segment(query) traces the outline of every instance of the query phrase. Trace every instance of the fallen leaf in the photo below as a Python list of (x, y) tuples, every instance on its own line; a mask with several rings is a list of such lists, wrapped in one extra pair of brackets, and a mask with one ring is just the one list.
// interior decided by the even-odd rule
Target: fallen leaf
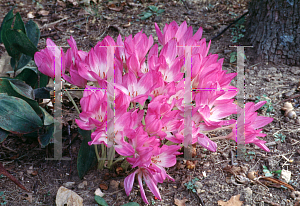
[(174, 204), (178, 206), (185, 206), (186, 205), (185, 202), (187, 201), (189, 201), (185, 198), (181, 200), (175, 198)]
[(76, 193), (62, 186), (61, 186), (58, 191), (56, 197), (56, 205), (59, 206), (65, 206), (63, 205), (67, 204), (67, 206), (83, 206), (83, 198), (82, 198)]
[(95, 195), (102, 197), (106, 194), (102, 193), (101, 189), (99, 187), (97, 190), (96, 188)]
[(45, 16), (49, 15), (50, 11), (42, 10), (41, 10), (37, 13), (43, 16)]
[(34, 16), (33, 12), (29, 12), (27, 15), (27, 18), (31, 19), (36, 17)]
[(24, 198), (29, 202), (32, 203), (33, 200), (32, 193), (26, 193), (27, 197)]
[(108, 190), (108, 186), (105, 184), (100, 184), (99, 187), (103, 190)]
[(218, 205), (225, 206), (242, 206), (243, 202), (243, 201), (238, 200), (240, 199), (240, 194), (239, 194), (235, 196), (232, 196), (230, 200), (226, 202), (225, 202), (221, 200), (218, 201)]
[(123, 27), (126, 28), (130, 26), (131, 24), (129, 21), (128, 24), (124, 24)]
[(9, 173), (8, 172), (4, 167), (0, 161), (0, 174), (2, 174), (7, 177), (17, 185), (17, 186), (26, 191), (29, 192), (16, 178)]

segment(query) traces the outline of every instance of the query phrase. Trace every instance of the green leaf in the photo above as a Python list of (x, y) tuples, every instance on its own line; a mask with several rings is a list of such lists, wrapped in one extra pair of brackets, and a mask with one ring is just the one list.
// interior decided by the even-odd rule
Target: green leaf
[(28, 85), (27, 85), (23, 82), (17, 79), (13, 79), (5, 78), (0, 77), (0, 93), (7, 93), (7, 95), (12, 96), (14, 96), (22, 99), (28, 103), (36, 112), (37, 114), (41, 114), (41, 111), (37, 102), (33, 98), (31, 91), (32, 88)]
[(32, 108), (27, 103), (27, 102), (19, 98), (13, 97), (6, 94), (0, 94), (0, 127), (5, 130), (15, 134), (22, 134), (29, 133), (34, 131), (43, 125), (43, 124), (40, 118)]
[(34, 89), (35, 97), (35, 98), (44, 99), (50, 99), (50, 91), (54, 89), (53, 88), (47, 87), (42, 87), (44, 88), (40, 88)]
[(0, 128), (0, 143), (2, 143), (7, 137), (7, 136), (11, 133)]
[(230, 63), (231, 63), (235, 62), (237, 58), (236, 55), (237, 53), (236, 52), (232, 52), (230, 55)]
[(46, 127), (46, 125), (50, 125), (54, 123), (54, 119), (53, 116), (50, 115), (44, 108), (40, 107), (41, 110), (43, 115), (43, 123)]
[(144, 20), (152, 16), (153, 14), (154, 13), (147, 12), (147, 14), (146, 12), (142, 18), (141, 16), (141, 20)]
[[(36, 51), (37, 53), (38, 49), (36, 47), (30, 40), (23, 31), (19, 30), (10, 29), (6, 31), (6, 37), (9, 42), (11, 42), (12, 47), (18, 51), (33, 58)], [(13, 57), (15, 58), (16, 57), (12, 56)], [(15, 59), (20, 59), (18, 58), (17, 58)]]
[(99, 205), (104, 206), (108, 206), (108, 205), (105, 200), (101, 197), (97, 195), (95, 195), (95, 200)]
[(14, 6), (6, 15), (3, 20), (2, 25), (1, 23), (0, 34), (0, 43), (3, 43), (2, 36), (1, 38), (2, 34), (1, 35), (2, 30), (4, 30), (7, 28), (4, 28), (4, 24), (9, 20), (11, 19), (11, 22), (9, 26), (9, 24), (5, 25), (9, 28), (11, 28), (11, 25), (13, 21), (14, 16), (13, 13), (13, 9), (16, 7)]
[(12, 41), (11, 42), (11, 38), (8, 38), (10, 34), (7, 34), (8, 31), (11, 30), (11, 26), (13, 21), (13, 18), (12, 18), (8, 20), (4, 23), (1, 33), (1, 38), (9, 55), (14, 58), (14, 59), (18, 61), (19, 60), (21, 56), (21, 52), (16, 48), (13, 45), (14, 40)]
[(160, 14), (164, 12), (166, 10), (164, 9), (159, 9), (157, 12), (157, 14)]
[(46, 87), (46, 85), (47, 85), (49, 81), (49, 77), (46, 75), (38, 71), (38, 73), (40, 76), (39, 86), (38, 84), (35, 88), (38, 87), (39, 88)]
[(155, 6), (149, 6), (148, 8), (154, 12), (157, 12), (158, 10), (159, 9)]
[(18, 93), (25, 97), (29, 98), (33, 100), (35, 99), (34, 95), (34, 91), (33, 91), (32, 87), (31, 87), (22, 81), (15, 79), (13, 79), (9, 81), (10, 84), (13, 89)]
[(41, 146), (44, 147), (48, 145), (51, 139), (53, 139), (54, 128), (54, 124), (50, 124), (52, 125), (47, 125), (45, 128), (45, 133), (41, 135), (38, 136), (38, 140)]
[(18, 64), (16, 68), (15, 66), (15, 60), (11, 60), (14, 61), (14, 62), (11, 62), (12, 69), (13, 67), (15, 71), (16, 71), (26, 66), (32, 59), (33, 58), (29, 56), (24, 54), (21, 54), (21, 56), (18, 62)]
[(82, 142), (78, 153), (77, 162), (77, 168), (79, 177), (81, 180), (86, 173), (87, 173), (90, 168), (94, 166), (97, 162), (97, 157), (96, 157), (94, 145), (90, 146), (88, 144), (89, 141), (91, 141), (91, 131), (81, 130), (83, 129), (78, 128), (78, 131), (84, 138)]
[(139, 204), (135, 202), (131, 202), (127, 203), (122, 205), (123, 206), (139, 206)]
[[(38, 75), (37, 74), (33, 69), (29, 68), (25, 68), (16, 76), (16, 80), (17, 79), (24, 81), (27, 84), (31, 86), (33, 89), (37, 83), (38, 79)], [(22, 60), (22, 57), (21, 58)]]
[(20, 30), (25, 33), (26, 33), (25, 28), (24, 22), (23, 21), (19, 12), (17, 12), (17, 14), (15, 16), (15, 20), (13, 29), (16, 30)]
[(26, 34), (30, 40), (33, 44), (34, 45), (37, 47), (40, 37), (40, 30), (35, 22), (31, 20), (30, 20), (26, 23), (25, 27), (26, 31)]

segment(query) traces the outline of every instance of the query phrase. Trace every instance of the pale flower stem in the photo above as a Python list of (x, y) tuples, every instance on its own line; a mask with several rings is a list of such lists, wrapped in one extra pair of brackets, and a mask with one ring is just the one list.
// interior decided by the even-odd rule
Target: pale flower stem
[(70, 101), (71, 101), (75, 108), (79, 115), (80, 113), (80, 112), (75, 102), (68, 91), (66, 89), (65, 92), (67, 95)]
[(113, 146), (110, 148), (110, 151), (108, 155), (108, 163), (107, 167), (110, 168), (113, 162), (114, 157), (115, 153), (115, 150)]
[(101, 144), (101, 148), (102, 152), (101, 155), (101, 159), (102, 160), (98, 161), (98, 170), (103, 170), (105, 162), (106, 154), (106, 148), (104, 144)]

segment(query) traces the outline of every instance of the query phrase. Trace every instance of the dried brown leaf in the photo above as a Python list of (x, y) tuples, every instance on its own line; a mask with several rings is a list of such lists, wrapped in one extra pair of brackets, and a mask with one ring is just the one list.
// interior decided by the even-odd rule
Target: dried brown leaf
[(49, 15), (50, 11), (42, 10), (41, 10), (37, 13), (43, 16), (45, 16)]
[(243, 202), (243, 201), (238, 200), (240, 199), (240, 194), (239, 194), (235, 196), (232, 196), (230, 200), (226, 202), (225, 202), (221, 200), (218, 201), (218, 205), (225, 206), (242, 206)]
[(58, 191), (56, 197), (56, 205), (59, 206), (65, 206), (63, 205), (67, 204), (67, 206), (83, 206), (83, 199), (76, 193), (62, 186), (61, 186)]
[(181, 200), (175, 198), (174, 200), (174, 204), (177, 206), (185, 206), (186, 205), (185, 202), (187, 201), (189, 201), (185, 198)]

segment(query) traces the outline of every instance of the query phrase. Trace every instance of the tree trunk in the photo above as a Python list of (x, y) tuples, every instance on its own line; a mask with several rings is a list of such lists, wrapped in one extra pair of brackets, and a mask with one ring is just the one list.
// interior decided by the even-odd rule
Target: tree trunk
[(253, 46), (253, 48), (256, 52), (258, 60), (272, 62), (276, 64), (296, 65), (300, 65), (300, 21), (299, 23), (300, 15), (300, 0), (252, 0), (249, 3), (249, 16), (246, 34), (248, 39)]

